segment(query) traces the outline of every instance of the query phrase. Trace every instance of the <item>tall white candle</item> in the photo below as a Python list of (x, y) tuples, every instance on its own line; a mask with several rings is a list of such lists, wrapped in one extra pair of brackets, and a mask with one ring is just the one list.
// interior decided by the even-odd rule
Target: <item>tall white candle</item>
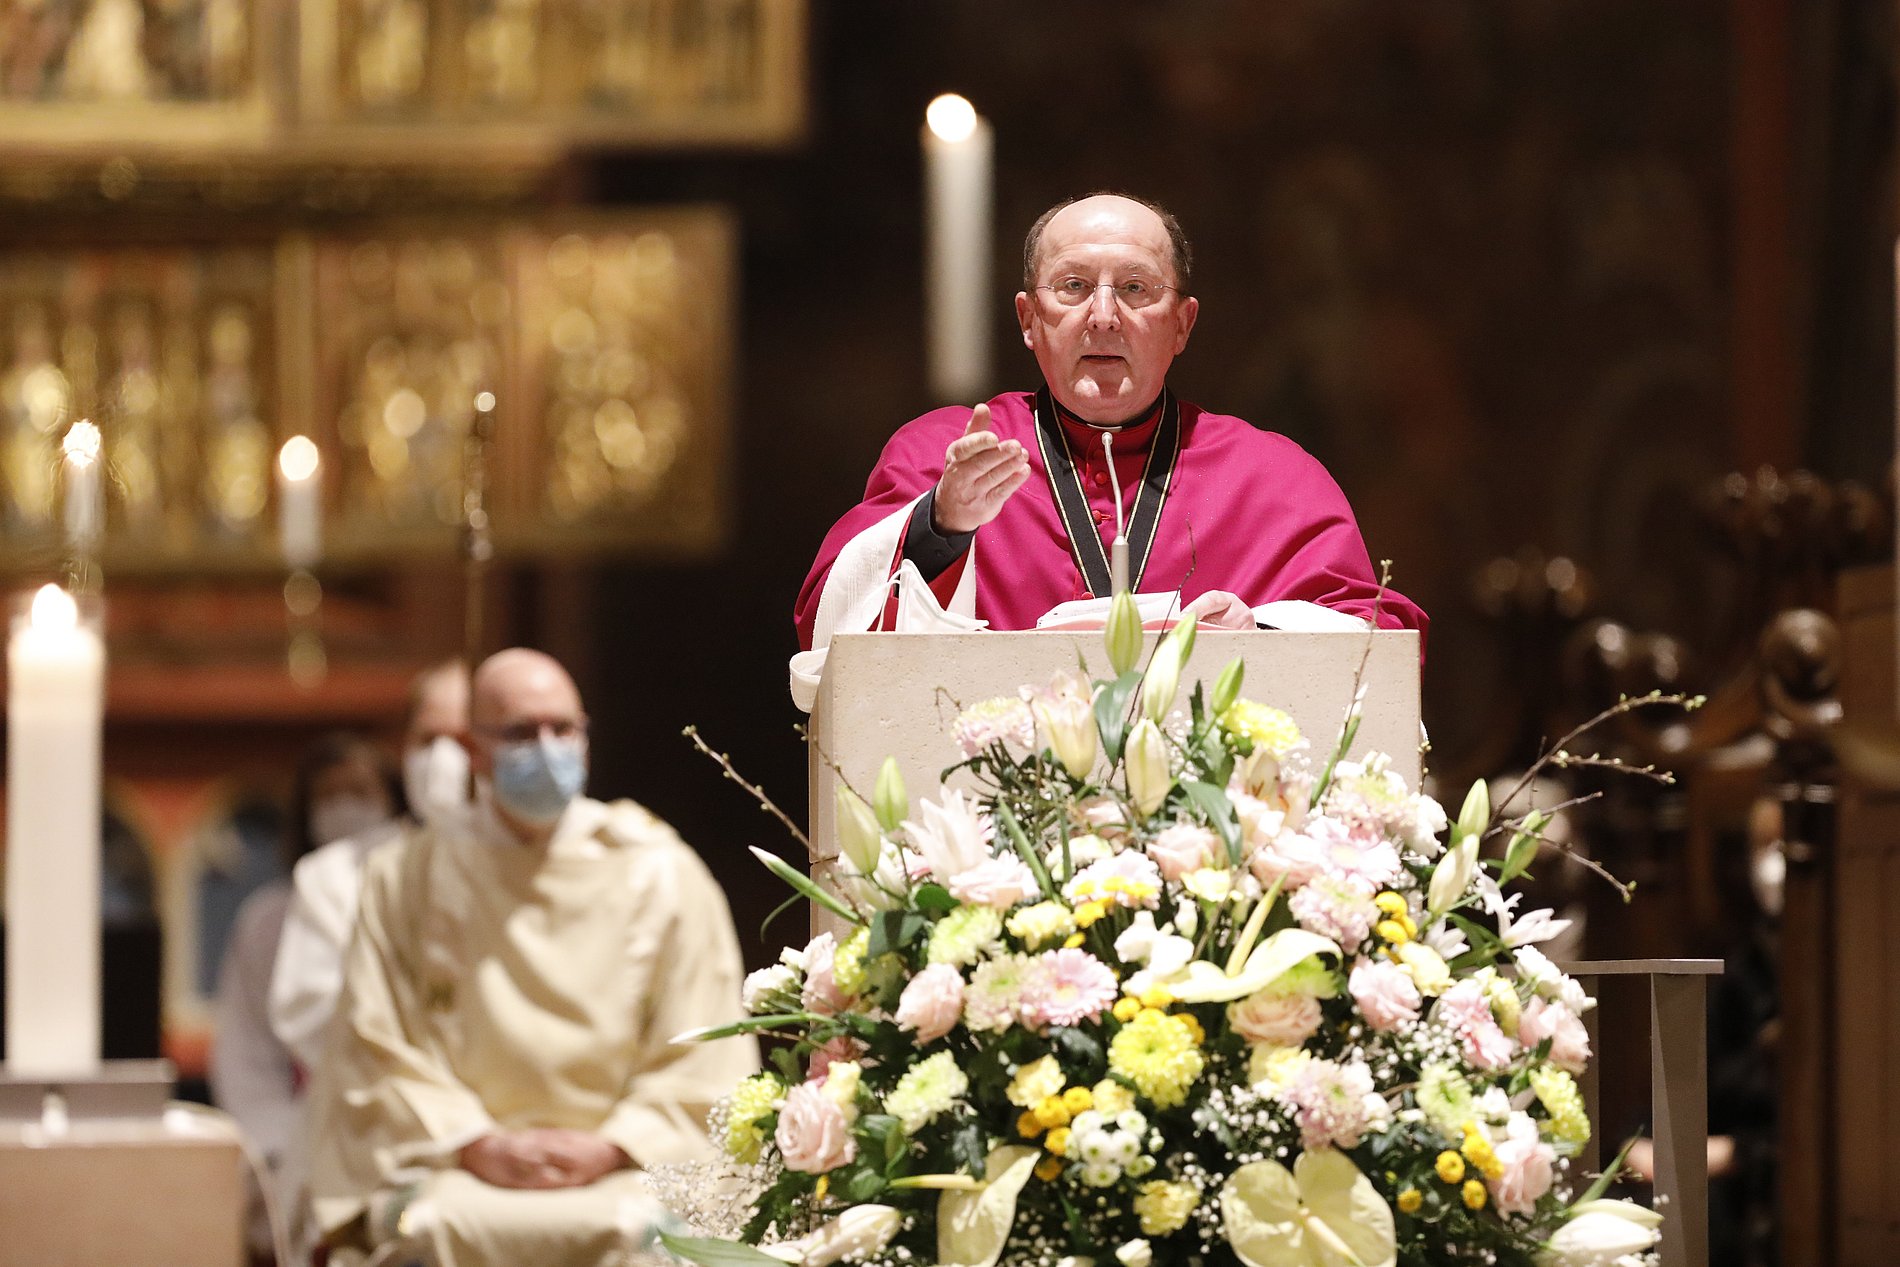
[(69, 429), (62, 443), (64, 482), (64, 527), (67, 544), (76, 554), (89, 553), (96, 546), (101, 528), (100, 495), (101, 436), (97, 425), (82, 419)]
[(25, 612), (16, 613), (8, 642), (6, 1023), (9, 1072), (27, 1076), (66, 1076), (96, 1069), (100, 1059), (99, 885), (101, 812), (100, 785), (105, 656), (102, 639), (65, 590), (49, 584), (35, 594)]
[(989, 293), (993, 232), (993, 134), (990, 126), (963, 97), (948, 93), (930, 102), (922, 135), (926, 186), (928, 278), (927, 369), (930, 389), (939, 400), (974, 404), (990, 387)]
[(281, 448), (278, 460), (278, 489), (280, 546), (285, 563), (291, 570), (307, 570), (316, 566), (322, 551), (321, 502), (321, 458), (316, 444), (306, 436), (292, 436)]

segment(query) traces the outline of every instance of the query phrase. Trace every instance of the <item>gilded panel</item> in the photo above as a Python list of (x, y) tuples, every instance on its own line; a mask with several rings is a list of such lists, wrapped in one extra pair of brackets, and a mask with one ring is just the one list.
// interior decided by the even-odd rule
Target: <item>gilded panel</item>
[(315, 130), (327, 125), (388, 136), (452, 135), (475, 126), (494, 132), (546, 130), (573, 142), (616, 143), (782, 140), (796, 133), (802, 121), (805, 0), (315, 0), (302, 6), (300, 92), (303, 119)]
[(49, 570), (62, 560), (59, 443), (69, 423), (85, 416), (101, 427), (107, 459), (106, 572), (268, 570), (277, 566), (272, 462), (289, 434), (310, 433), (324, 452), (325, 559), (342, 568), (448, 555), (460, 528), (468, 433), (478, 392), (493, 391), (499, 404), (485, 460), (494, 543), (518, 556), (605, 552), (708, 553), (724, 541), (734, 234), (720, 211), (688, 209), (547, 218), (388, 221), (351, 231), (248, 247), (167, 247), (0, 253), (0, 550), (11, 569)]
[(251, 557), (265, 521), (275, 408), (274, 269), (271, 252), (257, 248), (83, 249), (61, 254), (21, 254), (0, 258), (0, 515), (10, 557), (20, 564), (45, 566), (58, 556), (57, 495), (60, 439), (70, 421), (87, 416), (99, 424), (105, 441), (110, 555), (115, 563), (137, 567), (173, 563), (215, 566)]
[(0, 0), (0, 127), (12, 145), (102, 146), (161, 144), (172, 147), (260, 142), (272, 118), (265, 86), (272, 79), (264, 64), (267, 35), (285, 19), (277, 0), (174, 0), (160, 5), (133, 0)]

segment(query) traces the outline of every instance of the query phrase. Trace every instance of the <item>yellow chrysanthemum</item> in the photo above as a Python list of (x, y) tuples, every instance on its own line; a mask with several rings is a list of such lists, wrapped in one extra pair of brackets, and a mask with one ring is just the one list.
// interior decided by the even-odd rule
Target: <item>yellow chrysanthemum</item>
[(777, 1076), (762, 1072), (742, 1080), (733, 1091), (727, 1112), (723, 1144), (728, 1156), (742, 1163), (757, 1161), (765, 1136), (759, 1123), (786, 1091), (783, 1083)]
[(1408, 1214), (1416, 1214), (1423, 1205), (1423, 1196), (1419, 1189), (1408, 1187), (1399, 1193), (1396, 1200), (1397, 1207), (1402, 1212)]
[(1060, 1096), (1065, 1080), (1062, 1068), (1053, 1055), (1045, 1055), (1039, 1059), (1019, 1067), (1005, 1091), (1009, 1102), (1019, 1107), (1033, 1109), (1051, 1096)]
[(1188, 1028), (1175, 1017), (1146, 1009), (1134, 1021), (1123, 1027), (1111, 1042), (1109, 1052), (1109, 1070), (1133, 1083), (1140, 1093), (1161, 1108), (1174, 1108), (1185, 1101), (1187, 1090), (1204, 1070), (1205, 1061)]
[(1134, 1093), (1124, 1085), (1112, 1079), (1102, 1079), (1092, 1089), (1093, 1107), (1105, 1115), (1115, 1115), (1134, 1107), (1135, 1100)]
[(1149, 1009), (1164, 1010), (1175, 1001), (1175, 996), (1161, 985), (1152, 986), (1142, 993), (1140, 1000), (1144, 1007)]
[(1065, 1156), (1072, 1135), (1071, 1128), (1067, 1126), (1062, 1126), (1049, 1131), (1044, 1141), (1044, 1147), (1048, 1152), (1057, 1156)]
[(1386, 919), (1376, 922), (1375, 931), (1380, 938), (1393, 945), (1401, 945), (1411, 940), (1404, 923), (1397, 919)]
[(1406, 914), (1408, 909), (1406, 899), (1398, 893), (1389, 890), (1379, 893), (1374, 899), (1374, 903), (1381, 914), (1388, 918), (1396, 919)]
[(1077, 925), (1075, 916), (1067, 907), (1056, 901), (1047, 900), (1016, 910), (1006, 921), (1006, 930), (1031, 949), (1036, 949), (1068, 937), (1076, 931)]
[(1112, 1015), (1119, 1021), (1125, 1024), (1135, 1019), (1143, 1009), (1143, 1005), (1139, 999), (1131, 997), (1123, 997), (1117, 1001), (1112, 1009)]
[(1034, 1138), (1041, 1133), (1044, 1129), (1037, 1117), (1032, 1111), (1026, 1110), (1019, 1115), (1016, 1125), (1019, 1135), (1025, 1138)]
[(1199, 1202), (1198, 1192), (1191, 1184), (1162, 1180), (1153, 1180), (1142, 1185), (1133, 1203), (1143, 1234), (1150, 1236), (1161, 1236), (1170, 1234), (1184, 1226)]
[(1531, 1087), (1549, 1115), (1548, 1130), (1553, 1138), (1574, 1145), (1581, 1145), (1589, 1140), (1592, 1128), (1580, 1091), (1573, 1077), (1566, 1071), (1550, 1066), (1543, 1066), (1532, 1071), (1529, 1077)]
[(1052, 1181), (1061, 1174), (1064, 1164), (1061, 1158), (1051, 1154), (1043, 1157), (1036, 1165), (1033, 1172), (1037, 1178), (1046, 1182)]
[(1473, 1123), (1466, 1126), (1465, 1138), (1460, 1150), (1468, 1161), (1488, 1178), (1495, 1179), (1503, 1173), (1503, 1168), (1489, 1139), (1480, 1132)]
[(1247, 699), (1235, 700), (1217, 719), (1218, 725), (1229, 734), (1250, 739), (1256, 751), (1263, 750), (1283, 759), (1300, 741), (1301, 735), (1297, 725), (1289, 714), (1279, 709)]
[(1204, 1045), (1206, 1036), (1203, 1026), (1196, 1017), (1188, 1013), (1182, 1013), (1175, 1016), (1176, 1021), (1186, 1027), (1192, 1039), (1196, 1046)]
[(1060, 1096), (1049, 1096), (1038, 1103), (1032, 1111), (1037, 1121), (1047, 1130), (1068, 1125), (1072, 1115)]
[(1466, 1207), (1474, 1211), (1480, 1210), (1485, 1206), (1487, 1199), (1487, 1192), (1483, 1183), (1476, 1179), (1470, 1179), (1463, 1184), (1461, 1192), (1462, 1200)]
[(1072, 1115), (1086, 1111), (1094, 1106), (1094, 1098), (1090, 1088), (1078, 1085), (1067, 1088), (1062, 1094), (1063, 1102)]
[(1455, 1151), (1445, 1150), (1438, 1155), (1435, 1166), (1437, 1174), (1441, 1181), (1450, 1184), (1456, 1184), (1463, 1180), (1465, 1173), (1464, 1159)]

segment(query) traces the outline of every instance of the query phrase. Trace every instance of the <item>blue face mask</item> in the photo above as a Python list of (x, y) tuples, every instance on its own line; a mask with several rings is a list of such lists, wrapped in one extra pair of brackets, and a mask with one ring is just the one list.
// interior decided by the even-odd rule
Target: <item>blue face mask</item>
[(559, 818), (568, 805), (584, 788), (587, 777), (587, 757), (580, 741), (547, 736), (531, 741), (502, 745), (494, 749), (492, 785), (496, 802), (512, 816), (533, 826), (547, 826)]

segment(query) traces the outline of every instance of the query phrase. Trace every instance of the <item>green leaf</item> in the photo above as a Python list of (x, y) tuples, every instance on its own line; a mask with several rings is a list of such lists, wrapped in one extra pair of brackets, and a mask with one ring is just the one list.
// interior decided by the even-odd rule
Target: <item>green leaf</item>
[(887, 1185), (886, 1178), (877, 1170), (862, 1166), (854, 1169), (837, 1188), (845, 1198), (855, 1203), (862, 1203), (868, 1201), (882, 1193)]
[(712, 1238), (681, 1237), (662, 1232), (659, 1238), (668, 1250), (681, 1259), (708, 1267), (785, 1267), (783, 1260), (770, 1256), (751, 1246), (729, 1241)]
[(1227, 847), (1230, 865), (1238, 866), (1241, 860), (1239, 827), (1232, 803), (1222, 787), (1199, 781), (1183, 781), (1180, 785), (1187, 794), (1191, 803), (1207, 817)]
[(766, 868), (807, 898), (855, 926), (863, 926), (864, 920), (860, 915), (782, 859), (760, 848), (752, 847), (751, 851)]
[(967, 1122), (952, 1133), (950, 1141), (951, 1156), (957, 1170), (980, 1178), (984, 1175), (987, 1150), (985, 1143), (985, 1133), (977, 1122)]
[(788, 1086), (797, 1085), (805, 1079), (805, 1070), (791, 1048), (773, 1045), (768, 1054), (771, 1063)]
[(1128, 710), (1129, 701), (1141, 681), (1142, 674), (1136, 670), (1129, 670), (1103, 689), (1095, 700), (1094, 711), (1105, 755), (1111, 765), (1120, 760), (1127, 736)]
[(917, 910), (930, 914), (946, 914), (961, 904), (943, 886), (936, 883), (925, 883), (918, 886), (913, 890), (911, 900)]
[(1482, 951), (1494, 957), (1504, 949), (1503, 941), (1491, 930), (1462, 915), (1452, 913), (1446, 917), (1452, 924), (1463, 932), (1475, 950)]
[(868, 962), (892, 951), (902, 951), (928, 933), (931, 922), (924, 916), (914, 911), (902, 910), (891, 910), (878, 913), (871, 921), (865, 957)]
[(1071, 1083), (1093, 1084), (1106, 1073), (1106, 1057), (1100, 1040), (1085, 1031), (1070, 1027), (1053, 1028), (1049, 1036), (1065, 1072), (1065, 1079)]
[(1586, 1191), (1573, 1203), (1578, 1205), (1600, 1198), (1616, 1179), (1623, 1166), (1628, 1154), (1641, 1136), (1641, 1132), (1628, 1138), (1615, 1156)]

